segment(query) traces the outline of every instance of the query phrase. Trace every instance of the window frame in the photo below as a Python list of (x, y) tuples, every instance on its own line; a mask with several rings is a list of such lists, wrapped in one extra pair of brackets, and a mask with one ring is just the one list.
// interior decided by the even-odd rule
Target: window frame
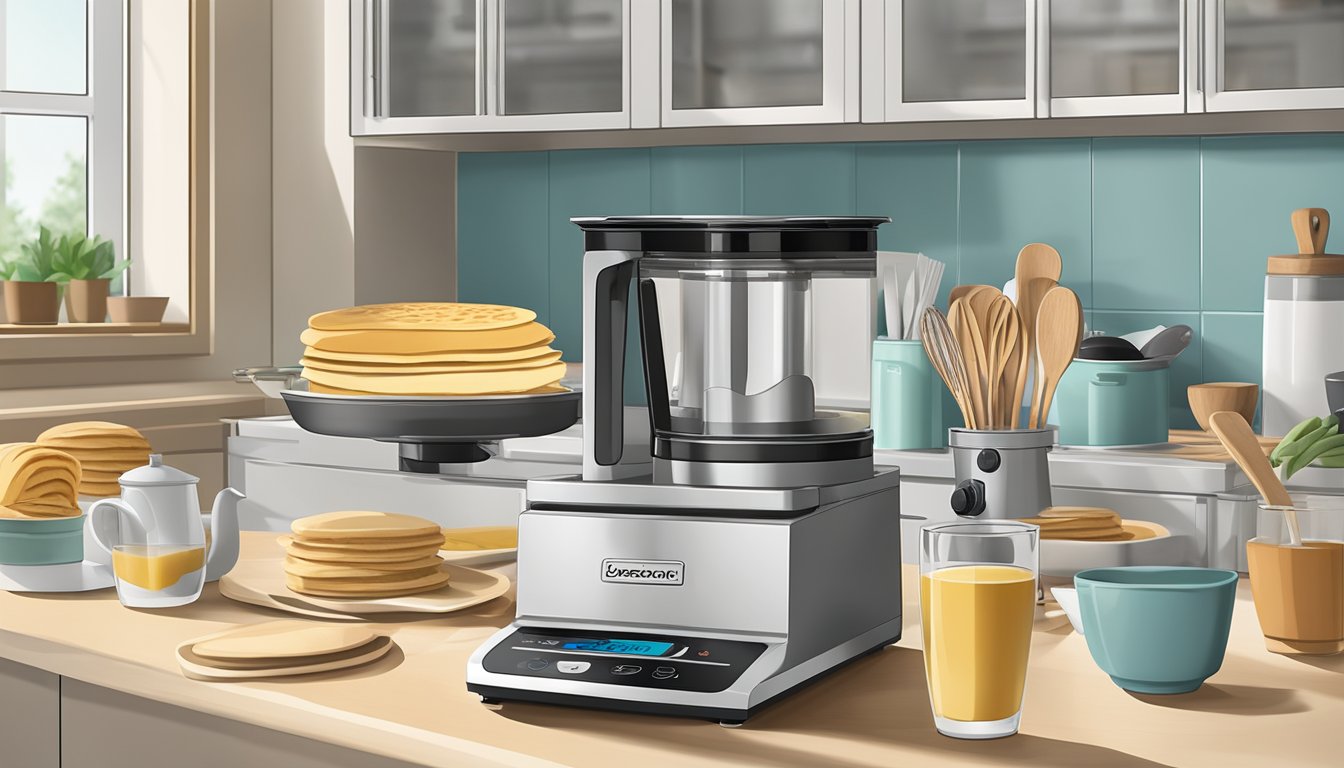
[[(208, 355), (212, 348), (210, 335), (211, 299), (211, 140), (210, 129), (212, 92), (210, 86), (212, 15), (210, 0), (189, 0), (189, 125), (188, 192), (189, 201), (188, 270), (188, 322), (167, 324), (144, 330), (111, 332), (107, 329), (89, 332), (58, 326), (25, 332), (0, 332), (0, 361), (21, 362)], [(88, 80), (85, 94), (38, 94), (0, 90), (0, 113), (88, 116), (88, 223), (90, 230), (115, 240), (119, 254), (133, 252), (127, 245), (132, 166), (128, 163), (129, 131), (127, 22), (133, 0), (88, 0)]]
[[(125, 183), (126, 111), (124, 107), (125, 33), (123, 0), (85, 0), (86, 11), (85, 48), (86, 58), (85, 93), (67, 94), (0, 90), (0, 115), (18, 115), (84, 118), (86, 127), (86, 218), (88, 230), (113, 241), (118, 254), (126, 253)], [(1, 16), (8, 0), (0, 0)]]

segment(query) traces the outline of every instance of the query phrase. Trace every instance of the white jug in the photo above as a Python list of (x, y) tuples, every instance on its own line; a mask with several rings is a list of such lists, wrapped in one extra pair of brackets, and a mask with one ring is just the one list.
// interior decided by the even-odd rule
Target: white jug
[[(121, 539), (150, 544), (164, 543), (191, 546), (204, 546), (206, 542), (197, 493), (198, 478), (163, 464), (161, 455), (152, 454), (148, 465), (127, 471), (118, 479), (123, 492), (119, 499), (101, 499), (89, 506), (87, 525), (89, 537), (110, 561), (112, 546), (118, 544), (118, 525), (132, 527)], [(215, 498), (211, 515), (211, 540), (206, 560), (206, 581), (214, 581), (229, 571), (239, 558), (238, 502), (245, 497), (233, 488), (225, 488)], [(104, 516), (99, 512), (119, 512), (120, 518)]]

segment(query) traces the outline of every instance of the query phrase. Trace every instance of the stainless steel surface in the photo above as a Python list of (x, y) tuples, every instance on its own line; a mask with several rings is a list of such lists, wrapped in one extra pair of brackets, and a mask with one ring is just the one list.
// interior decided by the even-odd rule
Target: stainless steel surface
[(623, 57), (624, 19), (623, 0), (501, 0), (499, 26), (499, 64), (502, 113), (512, 115), (619, 112), (624, 106)]
[(1024, 64), (1028, 34), (1025, 3), (1014, 0), (905, 0), (901, 5), (903, 34), (898, 54), (903, 57), (903, 93), (905, 102), (942, 102), (1021, 99), (1027, 95), (1027, 82)]
[[(974, 486), (974, 493), (982, 495), (983, 511), (968, 516), (977, 519), (1000, 519), (1029, 517), (1052, 505), (1050, 473), (1048, 455), (1053, 443), (1054, 431), (1049, 429), (1027, 430), (983, 431), (952, 429), (949, 434), (949, 444), (953, 457), (956, 483)], [(980, 459), (985, 452), (997, 455), (997, 464), (990, 467)]]
[[(472, 684), (664, 704), (672, 711), (677, 707), (725, 708), (742, 711), (899, 635), (901, 613), (899, 482), (896, 473), (883, 473), (861, 483), (824, 489), (831, 499), (781, 518), (751, 519), (733, 515), (734, 509), (707, 510), (707, 515), (658, 514), (627, 484), (567, 483), (580, 502), (587, 491), (589, 508), (529, 510), (520, 519), (518, 616), (513, 626), (658, 633), (760, 641), (769, 648), (727, 691), (703, 693), (487, 673), (481, 664), (485, 654), (513, 630), (507, 627), (476, 651), (469, 662), (467, 680)], [(738, 509), (777, 504), (787, 492), (821, 497), (822, 488), (791, 491), (705, 488), (648, 488), (675, 492), (661, 506), (729, 501)], [(615, 583), (602, 580), (602, 561), (612, 559), (682, 563), (680, 585)], [(555, 497), (556, 484), (537, 482), (538, 496)], [(624, 497), (626, 510), (606, 508), (604, 503)]]
[(1306, 276), (1266, 275), (1266, 299), (1280, 301), (1344, 301), (1344, 276)]
[(873, 462), (871, 457), (854, 459), (805, 462), (703, 462), (654, 459), (654, 480), (659, 483), (756, 488), (778, 488), (792, 485), (821, 486), (849, 483), (873, 475)]
[(574, 477), (539, 478), (527, 482), (528, 501), (534, 505), (579, 505), (587, 507), (632, 507), (653, 509), (662, 508), (726, 513), (777, 512), (786, 517), (823, 505), (858, 496), (886, 491), (899, 485), (899, 473), (894, 467), (887, 467), (858, 481), (836, 486), (805, 486), (770, 488), (747, 488), (700, 486), (670, 486), (654, 483), (651, 476), (623, 482), (589, 483)]
[(822, 13), (824, 0), (664, 0), (670, 4), (670, 14), (663, 17), (671, 25), (672, 65), (672, 108), (691, 109), (821, 105), (823, 100)]

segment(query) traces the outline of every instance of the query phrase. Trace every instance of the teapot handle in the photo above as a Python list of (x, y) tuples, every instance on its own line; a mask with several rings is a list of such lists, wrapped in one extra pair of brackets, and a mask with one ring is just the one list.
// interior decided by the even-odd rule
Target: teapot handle
[(110, 557), (112, 553), (110, 548), (119, 542), (110, 544), (105, 541), (100, 534), (101, 527), (98, 522), (99, 510), (114, 510), (125, 514), (132, 519), (139, 521), (139, 516), (135, 509), (118, 498), (106, 498), (94, 502), (89, 508), (87, 514), (88, 518), (86, 524), (91, 527), (92, 538), (96, 545)]

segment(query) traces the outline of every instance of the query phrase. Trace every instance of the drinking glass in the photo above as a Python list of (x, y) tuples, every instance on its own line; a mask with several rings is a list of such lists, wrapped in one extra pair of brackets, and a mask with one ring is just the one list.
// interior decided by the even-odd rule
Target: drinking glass
[(1247, 543), (1248, 570), (1254, 603), (1267, 649), (1275, 653), (1321, 655), (1344, 652), (1344, 502), (1337, 497), (1293, 494), (1290, 508), (1262, 504), (1258, 506), (1257, 535)]
[(1039, 527), (1024, 523), (1004, 521), (978, 523), (957, 522), (926, 527), (921, 531), (920, 584), (925, 665), (935, 725), (942, 735), (965, 739), (988, 739), (1010, 736), (1018, 730), (1037, 595)]
[(149, 543), (146, 532), (138, 526), (127, 525), (119, 512), (117, 519), (117, 544), (112, 547), (112, 565), (118, 597), (124, 606), (135, 608), (163, 608), (179, 606), (194, 602), (201, 594), (205, 581), (206, 545), (200, 542), (164, 540), (162, 531), (157, 534), (153, 543)]

